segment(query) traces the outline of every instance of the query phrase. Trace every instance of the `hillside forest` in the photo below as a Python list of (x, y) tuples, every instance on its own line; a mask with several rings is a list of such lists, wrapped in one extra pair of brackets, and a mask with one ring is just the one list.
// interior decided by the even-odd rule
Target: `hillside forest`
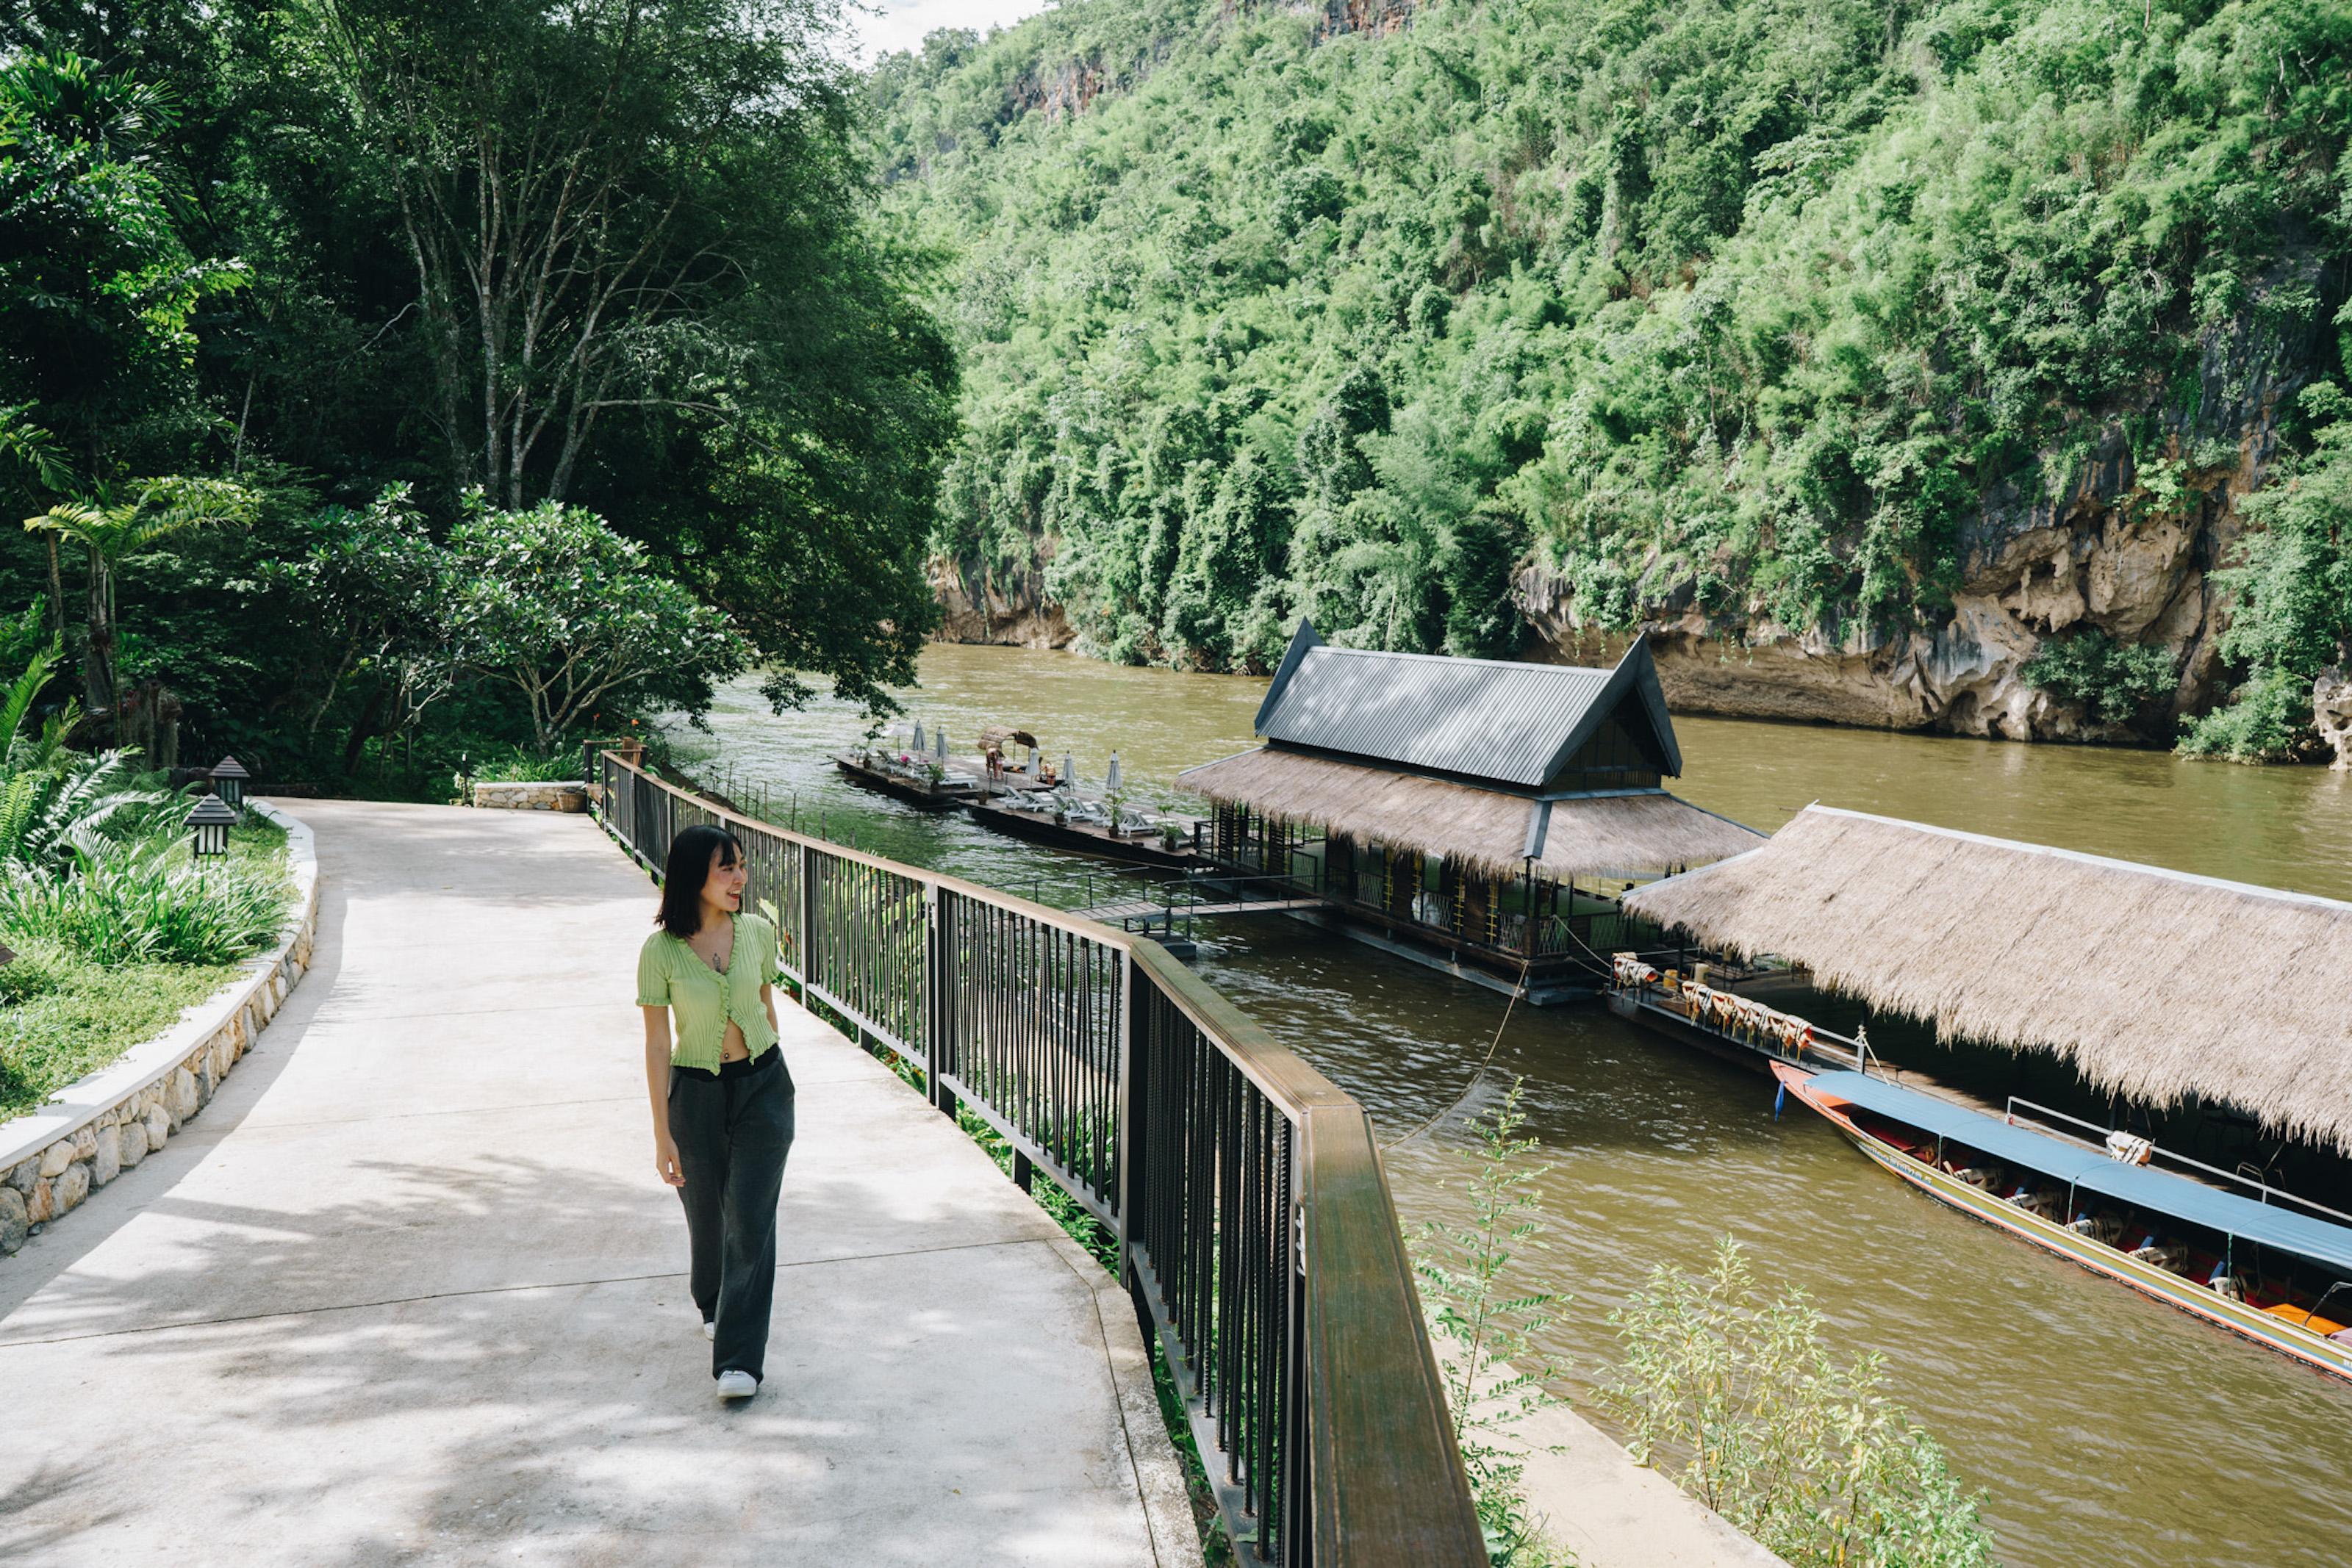
[(236, 753), (272, 790), (450, 795), (452, 775), (489, 766), (576, 777), (579, 740), (708, 704), (713, 682), (757, 668), (779, 702), (824, 688), (885, 706), (937, 616), (919, 564), (953, 417), (953, 350), (908, 286), (919, 267), (881, 225), (833, 0), (592, 0), (554, 9), (511, 0), (30, 0), (0, 12), (0, 670), (58, 653), (29, 711), (76, 747), (158, 769)]
[(961, 361), (961, 425), (944, 465), (931, 570), (954, 635), (1067, 643), (1111, 660), (1263, 670), (1302, 614), (1339, 643), (1487, 656), (1602, 657), (1645, 630), (1679, 704), (1994, 735), (2139, 740), (2253, 759), (2315, 754), (2313, 689), (2352, 641), (2352, 404), (2344, 392), (2352, 248), (2352, 11), (2315, 0), (1333, 0), (1318, 5), (1076, 0), (988, 39), (950, 31), (881, 62), (864, 86), (884, 208), (940, 263), (929, 295)]

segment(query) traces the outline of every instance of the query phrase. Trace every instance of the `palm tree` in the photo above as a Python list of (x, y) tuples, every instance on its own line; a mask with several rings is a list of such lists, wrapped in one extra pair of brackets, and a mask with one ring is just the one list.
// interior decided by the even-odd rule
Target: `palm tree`
[(86, 706), (92, 714), (104, 713), (112, 723), (120, 702), (114, 651), (115, 575), (122, 560), (172, 534), (194, 528), (249, 524), (257, 507), (256, 497), (242, 486), (225, 480), (168, 476), (139, 482), (134, 497), (127, 502), (110, 505), (103, 490), (95, 500), (68, 500), (25, 521), (26, 528), (81, 545), (88, 553), (87, 629), (83, 670)]
[[(55, 494), (65, 489), (71, 484), (71, 470), (55, 436), (30, 419), (34, 404), (0, 404), (0, 456), (11, 459), (44, 488)], [(61, 632), (65, 612), (57, 538), (52, 533), (47, 541), (53, 632)]]

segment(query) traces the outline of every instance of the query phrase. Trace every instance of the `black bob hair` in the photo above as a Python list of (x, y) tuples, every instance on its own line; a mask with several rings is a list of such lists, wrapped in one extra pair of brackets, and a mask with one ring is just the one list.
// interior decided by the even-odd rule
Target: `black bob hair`
[(730, 867), (743, 860), (743, 847), (732, 833), (715, 826), (698, 824), (676, 833), (667, 851), (659, 907), (654, 920), (670, 935), (684, 941), (697, 934), (701, 925), (701, 892), (717, 854), (719, 865)]

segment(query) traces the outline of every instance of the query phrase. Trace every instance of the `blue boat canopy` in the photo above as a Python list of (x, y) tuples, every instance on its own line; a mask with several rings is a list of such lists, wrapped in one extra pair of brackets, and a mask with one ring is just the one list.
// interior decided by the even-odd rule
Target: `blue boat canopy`
[(2000, 1160), (2150, 1213), (2160, 1214), (2317, 1262), (2352, 1276), (2352, 1228), (2225, 1192), (2170, 1172), (2125, 1164), (2094, 1151), (1930, 1095), (1849, 1071), (1816, 1073), (1806, 1087), (1955, 1142)]

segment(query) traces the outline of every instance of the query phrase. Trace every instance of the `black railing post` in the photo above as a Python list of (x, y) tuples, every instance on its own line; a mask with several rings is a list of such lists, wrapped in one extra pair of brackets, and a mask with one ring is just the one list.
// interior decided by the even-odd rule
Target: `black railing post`
[(1118, 1032), (1117, 1124), (1114, 1155), (1117, 1165), (1116, 1196), (1118, 1280), (1132, 1294), (1138, 1286), (1131, 1248), (1142, 1123), (1136, 1103), (1139, 1071), (1137, 1046), (1141, 1035), (1139, 996), (1141, 984), (1131, 951), (1123, 948), (1118, 955), (1120, 972), (1118, 993), (1120, 1016)]
[(804, 1005), (814, 1006), (813, 988), (819, 984), (820, 962), (818, 933), (815, 917), (817, 904), (815, 884), (820, 855), (814, 844), (804, 844), (798, 847), (801, 858), (799, 886), (800, 951)]
[(952, 923), (952, 895), (934, 883), (924, 883), (926, 921), (924, 984), (928, 1008), (926, 1021), (929, 1098), (935, 1108), (952, 1121), (958, 1117), (957, 1099), (945, 1079), (957, 1069), (957, 1006)]

